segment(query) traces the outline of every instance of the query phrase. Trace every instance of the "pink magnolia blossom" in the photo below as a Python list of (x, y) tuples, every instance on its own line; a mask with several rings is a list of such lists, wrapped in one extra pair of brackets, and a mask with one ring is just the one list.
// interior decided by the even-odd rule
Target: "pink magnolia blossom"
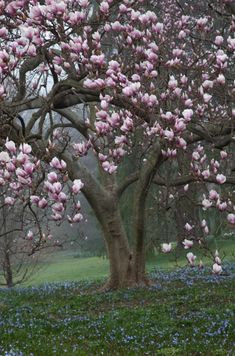
[(225, 211), (227, 208), (227, 202), (221, 202), (218, 198), (217, 204), (216, 202), (216, 207), (221, 211)]
[(51, 215), (51, 219), (55, 221), (59, 221), (62, 220), (62, 215), (58, 213), (55, 213)]
[(193, 151), (192, 158), (194, 160), (199, 160), (200, 159), (200, 155), (196, 150), (194, 153)]
[(115, 166), (113, 162), (106, 161), (105, 160), (102, 164), (103, 169), (110, 174), (114, 173), (117, 169), (117, 168), (116, 164)]
[(73, 182), (72, 188), (72, 192), (75, 194), (78, 194), (83, 187), (84, 185), (80, 179), (75, 179)]
[(215, 262), (216, 263), (219, 265), (221, 265), (221, 260), (219, 256), (215, 256), (215, 260), (214, 258)]
[(67, 195), (63, 192), (60, 192), (57, 197), (58, 201), (64, 203), (68, 200), (68, 199)]
[(213, 96), (207, 93), (206, 92), (203, 96), (203, 99), (205, 103), (209, 103), (210, 99), (211, 100), (212, 97)]
[(48, 181), (44, 181), (44, 187), (45, 191), (52, 193), (56, 192), (55, 191), (55, 189), (53, 185), (53, 184)]
[(7, 163), (6, 162), (6, 166), (5, 164), (7, 171), (11, 173), (16, 171), (16, 167), (14, 163), (11, 161)]
[(220, 184), (224, 184), (226, 181), (226, 177), (222, 174), (217, 174), (216, 179), (216, 181)]
[(125, 96), (130, 97), (134, 94), (134, 90), (130, 87), (128, 86), (124, 88), (123, 89), (122, 91)]
[(7, 205), (13, 206), (15, 202), (15, 199), (11, 197), (5, 197), (4, 199), (4, 203)]
[(121, 130), (126, 133), (127, 133), (133, 130), (133, 120), (129, 117), (127, 117), (124, 121), (122, 127), (121, 125)]
[(164, 24), (162, 23), (157, 22), (155, 26), (153, 26), (153, 29), (156, 33), (161, 34), (163, 32), (164, 28)]
[(31, 162), (26, 162), (24, 165), (24, 170), (27, 175), (31, 175), (34, 171), (35, 169), (35, 164)]
[(54, 157), (50, 163), (50, 166), (53, 168), (60, 170), (65, 170), (67, 166), (66, 162), (63, 160), (60, 161), (57, 157)]
[(108, 14), (109, 10), (109, 3), (106, 1), (102, 1), (100, 4), (100, 11), (105, 14)]
[(218, 250), (216, 250), (215, 253), (214, 257), (215, 263), (218, 263), (216, 264), (221, 265), (221, 259), (220, 259)]
[(60, 161), (61, 170), (66, 170), (67, 166), (66, 162), (63, 160)]
[(44, 198), (43, 197), (40, 201), (39, 199), (38, 206), (43, 209), (47, 207), (48, 204), (46, 199)]
[(219, 75), (216, 80), (217, 82), (218, 83), (222, 85), (224, 85), (226, 80), (223, 74), (219, 74)]
[(175, 130), (179, 132), (184, 131), (186, 129), (186, 125), (184, 121), (182, 120), (184, 119), (180, 119), (176, 121), (175, 126)]
[(222, 159), (226, 159), (228, 157), (228, 153), (225, 151), (220, 151), (221, 160)]
[(80, 210), (81, 209), (81, 205), (80, 201), (78, 201), (75, 206), (76, 208), (76, 210)]
[(73, 222), (80, 222), (83, 218), (82, 214), (81, 213), (77, 213), (77, 215), (76, 213), (72, 219)]
[(193, 110), (191, 109), (185, 109), (182, 113), (182, 114), (184, 118), (187, 122), (191, 121), (193, 114)]
[(0, 164), (1, 162), (4, 163), (9, 162), (10, 161), (10, 157), (8, 153), (4, 151), (0, 152)]
[(56, 157), (54, 157), (50, 163), (50, 166), (54, 168), (59, 169), (61, 168), (61, 165), (59, 159)]
[(16, 175), (22, 177), (26, 177), (27, 175), (26, 171), (23, 169), (19, 167), (16, 169)]
[(164, 134), (166, 139), (170, 141), (172, 141), (174, 137), (174, 132), (171, 130), (164, 130)]
[(185, 238), (183, 242), (182, 242), (184, 246), (184, 249), (190, 249), (193, 245), (193, 241), (186, 239)]
[(219, 194), (214, 190), (213, 189), (209, 191), (209, 198), (212, 200), (217, 200), (219, 198)]
[(107, 134), (110, 130), (110, 126), (109, 124), (104, 122), (99, 121), (95, 123), (95, 127), (97, 132), (97, 134), (103, 135)]
[(35, 195), (31, 195), (30, 198), (30, 202), (34, 204), (38, 204), (39, 200), (40, 202), (40, 197)]
[(57, 194), (59, 194), (61, 192), (62, 188), (62, 184), (60, 182), (56, 182), (54, 183), (53, 184), (53, 191)]
[(31, 153), (32, 149), (32, 148), (29, 144), (25, 143), (21, 144), (19, 148), (20, 148), (20, 149), (24, 154), (28, 154)]
[(187, 231), (191, 231), (193, 228), (193, 226), (188, 223), (186, 223), (185, 226), (185, 228)]
[(221, 35), (217, 35), (219, 36), (216, 36), (215, 40), (215, 44), (219, 46), (222, 44), (223, 44), (224, 40), (224, 39)]
[(204, 179), (208, 179), (210, 176), (210, 172), (208, 168), (206, 171), (205, 169), (202, 173), (202, 175)]
[(222, 269), (221, 265), (220, 265), (216, 263), (214, 263), (212, 269), (212, 271), (213, 273), (218, 275), (221, 274), (222, 270)]
[(167, 253), (169, 253), (172, 249), (172, 244), (170, 243), (163, 243), (162, 246), (162, 252)]
[(227, 219), (230, 224), (235, 224), (235, 214), (231, 213), (227, 215)]
[(205, 219), (203, 219), (201, 223), (201, 227), (203, 227), (203, 228), (207, 226), (207, 223)]
[(54, 183), (57, 182), (58, 178), (57, 174), (54, 172), (50, 172), (47, 176), (48, 180), (50, 183)]
[(212, 202), (211, 201), (207, 199), (203, 199), (202, 204), (204, 209), (208, 209), (209, 208), (212, 206)]
[(205, 89), (212, 89), (214, 85), (213, 81), (209, 80), (205, 80), (202, 84), (202, 87)]
[(231, 38), (231, 36), (229, 36), (227, 41), (230, 48), (234, 51), (235, 51), (235, 38)]
[(104, 60), (105, 58), (104, 54), (100, 54), (102, 55), (92, 55), (90, 58), (91, 62), (96, 65), (102, 66), (104, 64)]
[(14, 142), (12, 141), (7, 140), (5, 144), (5, 145), (9, 152), (14, 153), (16, 152), (16, 146)]
[(83, 8), (86, 9), (89, 5), (89, 0), (78, 0), (79, 5)]
[(189, 263), (191, 267), (194, 267), (195, 265), (196, 256), (191, 252), (188, 252), (186, 256)]

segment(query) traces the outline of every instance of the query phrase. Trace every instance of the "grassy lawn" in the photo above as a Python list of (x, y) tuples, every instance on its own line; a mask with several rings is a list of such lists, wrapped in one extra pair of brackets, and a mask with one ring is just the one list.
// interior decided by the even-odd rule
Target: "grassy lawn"
[(224, 274), (220, 276), (213, 276), (208, 269), (201, 272), (195, 269), (185, 268), (167, 273), (157, 271), (152, 273), (153, 285), (146, 289), (141, 288), (105, 293), (98, 292), (100, 283), (93, 281), (87, 281), (53, 284), (40, 287), (0, 290), (0, 355), (59, 355), (179, 355), (208, 355), (215, 356), (235, 354), (235, 264), (224, 265)]
[[(42, 265), (38, 272), (29, 280), (24, 284), (30, 286), (30, 285), (37, 286), (41, 284), (50, 282), (71, 281), (87, 280), (104, 278), (108, 275), (109, 267), (108, 260), (99, 257), (81, 258), (74, 258), (74, 254), (63, 251), (59, 251), (54, 255), (49, 257)], [(176, 268), (176, 265), (181, 266), (185, 266), (187, 263), (185, 256), (187, 252), (183, 249), (179, 251), (179, 254), (176, 259), (175, 253), (167, 254), (160, 253), (147, 261), (147, 270), (150, 271), (156, 267), (162, 270), (171, 270)], [(221, 258), (225, 254), (225, 260), (235, 261), (235, 241), (228, 240), (219, 241), (211, 240), (210, 247), (214, 252), (216, 248), (219, 248)], [(205, 258), (199, 249), (193, 249), (193, 251), (197, 256), (197, 262), (202, 259), (204, 263), (212, 264), (211, 259)]]
[(84, 280), (97, 279), (102, 278), (107, 276), (109, 268), (108, 265), (108, 260), (98, 257), (80, 258), (76, 258), (63, 252), (59, 252), (49, 261), (43, 263), (38, 272), (34, 275), (24, 284), (29, 285), (38, 285), (49, 282), (72, 281)]

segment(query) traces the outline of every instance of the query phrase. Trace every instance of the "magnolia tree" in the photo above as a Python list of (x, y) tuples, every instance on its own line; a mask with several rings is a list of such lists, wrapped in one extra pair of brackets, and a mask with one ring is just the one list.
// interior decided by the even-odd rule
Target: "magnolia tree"
[[(234, 64), (235, 37), (234, 1), (227, 0), (209, 1), (175, 1), (116, 0), (98, 1), (81, 0), (41, 1), (17, 0), (8, 2), (0, 1), (0, 16), (2, 26), (0, 30), (0, 104), (3, 139), (22, 141), (21, 151), (31, 143), (33, 156), (42, 158), (61, 173), (67, 171), (70, 180), (74, 181), (73, 194), (82, 189), (102, 227), (110, 262), (110, 277), (107, 287), (113, 288), (146, 282), (144, 242), (146, 200), (151, 184), (172, 187), (183, 186), (186, 193), (189, 185), (203, 182), (207, 189), (201, 199), (202, 209), (214, 208), (225, 213), (230, 224), (235, 223), (232, 192), (223, 197), (216, 186), (235, 183), (235, 178), (231, 174), (231, 163), (233, 156), (233, 126), (235, 110), (232, 106), (234, 94)], [(57, 175), (52, 172), (45, 179), (44, 190), (53, 201), (53, 219), (59, 222), (63, 221), (66, 198), (60, 199), (62, 187)], [(128, 241), (119, 210), (119, 198), (130, 185), (135, 183), (135, 193), (133, 201), (132, 235), (133, 247)], [(135, 144), (142, 149), (142, 159), (135, 171), (117, 184), (116, 173), (125, 155), (130, 155)], [(12, 169), (19, 184), (34, 186), (30, 177), (32, 168), (18, 160), (20, 167)], [(93, 153), (100, 168), (101, 180), (97, 180), (84, 164), (82, 159), (89, 151)], [(194, 242), (190, 236), (184, 242), (185, 249), (202, 241), (208, 230), (207, 221), (199, 222), (201, 229)], [(40, 208), (47, 203), (47, 199), (30, 192), (30, 202)], [(75, 211), (68, 217), (71, 223), (81, 220), (75, 203)], [(172, 166), (171, 177), (164, 177), (162, 167), (167, 164)], [(3, 176), (9, 159), (9, 153), (2, 152)], [(185, 160), (183, 171), (178, 162), (178, 156), (183, 157), (190, 152), (190, 160)], [(213, 267), (214, 273), (220, 273), (222, 268), (217, 258)], [(16, 190), (10, 186), (9, 202), (14, 202)], [(195, 257), (191, 252), (186, 256), (190, 264), (194, 265)], [(170, 251), (171, 245), (163, 245), (163, 252)], [(37, 171), (37, 158), (35, 158), (33, 171)], [(193, 228), (188, 221), (187, 232)], [(80, 134), (80, 139), (75, 139), (75, 132)], [(8, 180), (4, 176), (2, 185)]]
[[(50, 233), (50, 227), (48, 224), (49, 220), (56, 222), (66, 218), (71, 224), (76, 223), (82, 220), (82, 215), (80, 212), (80, 202), (75, 198), (84, 184), (79, 180), (74, 180), (73, 184), (68, 185), (66, 175), (66, 163), (62, 160), (53, 158), (49, 165), (50, 171), (47, 175), (45, 166), (32, 153), (32, 149), (30, 145), (25, 143), (21, 144), (18, 149), (14, 142), (7, 139), (5, 145), (5, 150), (0, 151), (0, 173), (1, 199), (2, 203), (0, 207), (2, 214), (2, 225), (4, 228), (7, 223), (7, 215), (11, 215), (15, 214), (15, 226), (10, 226), (4, 229), (3, 236), (18, 231), (21, 238), (26, 240), (31, 241), (31, 250), (28, 246), (28, 253), (32, 254), (37, 251), (49, 241), (55, 244), (58, 243)], [(21, 220), (17, 219), (18, 212), (21, 211)], [(67, 204), (68, 200), (73, 201), (68, 208)], [(28, 231), (25, 230), (28, 226)]]
[[(51, 159), (50, 166), (51, 171), (47, 174), (44, 165), (30, 153), (32, 149), (29, 144), (23, 143), (17, 148), (16, 144), (12, 141), (6, 140), (5, 144), (0, 153), (0, 220), (1, 224), (0, 233), (1, 246), (0, 247), (0, 261), (2, 273), (5, 280), (5, 284), (9, 287), (21, 283), (30, 276), (35, 269), (39, 255), (39, 251), (46, 248), (60, 246), (61, 242), (54, 236), (51, 233), (52, 222), (57, 222), (64, 217), (72, 224), (81, 221), (80, 204), (76, 199), (77, 194), (82, 186), (81, 181), (77, 180), (68, 186), (65, 174), (66, 168), (66, 163), (62, 160)], [(69, 208), (67, 203), (68, 199), (70, 202)]]

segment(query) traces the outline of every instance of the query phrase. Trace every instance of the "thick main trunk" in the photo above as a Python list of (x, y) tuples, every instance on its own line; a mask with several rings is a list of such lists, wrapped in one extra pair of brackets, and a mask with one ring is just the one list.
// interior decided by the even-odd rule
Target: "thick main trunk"
[(122, 251), (120, 247), (120, 241), (112, 241), (107, 248), (109, 256), (110, 266), (110, 275), (106, 283), (102, 289), (108, 290), (112, 289), (127, 288), (134, 287), (148, 284), (148, 280), (144, 273), (140, 272), (135, 263), (131, 253), (128, 254)]
[[(109, 279), (105, 286), (108, 289), (114, 289), (131, 287), (145, 283), (143, 269), (139, 270), (139, 265), (135, 264), (132, 252), (129, 243), (120, 212), (116, 181), (115, 177), (105, 174), (102, 169), (100, 173), (102, 178), (102, 183), (111, 194), (111, 200), (106, 201), (103, 209), (99, 217), (98, 217), (103, 230), (110, 264), (110, 274)], [(144, 269), (144, 263), (142, 265)]]
[(136, 268), (125, 230), (123, 224), (119, 209), (119, 198), (117, 192), (117, 186), (115, 176), (110, 176), (101, 169), (101, 181), (98, 181), (81, 162), (76, 162), (76, 166), (73, 161), (64, 156), (67, 164), (71, 180), (78, 178), (82, 179), (85, 183), (83, 188), (83, 192), (91, 206), (97, 218), (100, 223), (105, 241), (109, 259), (110, 267), (110, 276), (104, 288), (107, 289), (115, 289), (133, 286), (142, 282), (135, 270)]
[(139, 266), (137, 271), (136, 266), (129, 245), (125, 230), (123, 224), (118, 208), (115, 208), (108, 211), (103, 211), (102, 214), (101, 225), (103, 230), (108, 254), (110, 266), (110, 275), (108, 280), (103, 289), (114, 289), (131, 287), (142, 284), (146, 283), (147, 280), (142, 273), (139, 272)]

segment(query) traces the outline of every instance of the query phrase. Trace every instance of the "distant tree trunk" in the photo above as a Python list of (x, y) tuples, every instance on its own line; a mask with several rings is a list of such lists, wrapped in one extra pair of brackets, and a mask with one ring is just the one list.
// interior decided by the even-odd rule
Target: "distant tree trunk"
[(7, 287), (9, 288), (13, 287), (13, 276), (11, 264), (10, 257), (10, 255), (8, 251), (5, 251), (4, 255), (3, 266), (3, 270), (4, 276), (6, 283)]
[(5, 208), (3, 208), (1, 212), (1, 222), (0, 220), (1, 226), (2, 239), (1, 242), (1, 261), (3, 274), (7, 287), (9, 288), (13, 287), (13, 274), (11, 262), (10, 251), (10, 240), (8, 240), (7, 227), (7, 213)]

